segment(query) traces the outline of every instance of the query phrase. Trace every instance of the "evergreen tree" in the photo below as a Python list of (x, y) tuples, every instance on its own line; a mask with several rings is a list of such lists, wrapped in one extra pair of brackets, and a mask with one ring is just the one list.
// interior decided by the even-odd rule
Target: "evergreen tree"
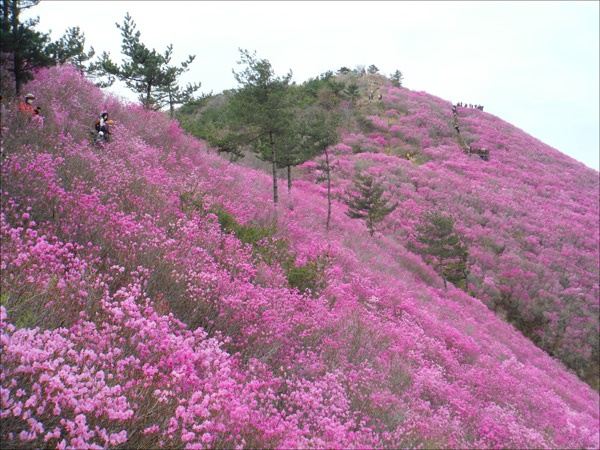
[(344, 94), (348, 97), (349, 101), (349, 107), (352, 108), (360, 96), (359, 86), (355, 83), (353, 82), (348, 85), (344, 91)]
[(316, 100), (328, 108), (332, 108), (338, 104), (341, 96), (345, 88), (345, 83), (336, 81), (332, 72), (328, 71), (316, 78), (311, 78), (300, 86), (297, 88), (301, 91), (300, 102), (301, 104), (312, 103)]
[(326, 224), (326, 230), (330, 229), (331, 209), (331, 166), (329, 148), (339, 142), (339, 135), (338, 128), (340, 124), (340, 115), (327, 109), (317, 108), (310, 116), (310, 120), (305, 125), (304, 137), (306, 135), (306, 141), (316, 155), (322, 155), (323, 159), (318, 167), (325, 175), (325, 179), (327, 183), (327, 198), (328, 206)]
[(172, 55), (172, 45), (168, 46), (164, 54), (160, 54), (154, 49), (150, 50), (140, 40), (140, 32), (136, 30), (136, 24), (127, 12), (122, 25), (116, 24), (121, 33), (123, 39), (122, 52), (125, 58), (120, 67), (116, 65), (110, 60), (109, 55), (105, 52), (102, 57), (101, 66), (105, 73), (125, 82), (128, 88), (139, 94), (139, 100), (147, 108), (159, 109), (167, 103), (175, 104), (186, 97), (189, 93), (195, 91), (199, 86), (188, 86), (188, 89), (182, 91), (177, 84), (178, 77), (186, 70), (196, 57), (191, 55), (182, 63), (180, 68), (169, 66)]
[(367, 72), (370, 74), (375, 74), (379, 72), (379, 69), (373, 64), (368, 67)]
[(279, 150), (277, 157), (277, 167), (286, 169), (288, 193), (291, 193), (292, 181), (291, 168), (307, 161), (312, 156), (301, 143), (303, 139), (301, 130), (297, 121), (291, 122), (287, 131), (284, 135), (279, 138)]
[(48, 45), (48, 52), (57, 64), (64, 64), (69, 63), (75, 67), (83, 73), (88, 72), (91, 66), (87, 63), (95, 54), (93, 47), (86, 53), (85, 50), (85, 34), (81, 32), (80, 28), (78, 26), (67, 29), (65, 34), (59, 40)]
[(182, 74), (188, 71), (190, 63), (194, 60), (195, 56), (190, 56), (188, 60), (183, 62), (180, 67), (169, 66), (172, 55), (172, 46), (169, 45), (165, 54), (165, 83), (157, 88), (155, 96), (156, 104), (160, 107), (168, 105), (170, 112), (170, 117), (174, 118), (174, 109), (175, 105), (183, 104), (193, 100), (194, 93), (200, 88), (201, 83), (188, 83), (184, 88), (180, 87), (178, 80)]
[(409, 245), (410, 249), (424, 256), (425, 261), (434, 267), (436, 271), (443, 278), (445, 288), (448, 281), (464, 290), (467, 290), (467, 278), (469, 273), (468, 264), (468, 247), (462, 243), (460, 238), (454, 229), (455, 221), (453, 217), (435, 211), (426, 214), (424, 222), (416, 228), (416, 242)]
[(269, 60), (263, 59), (258, 59), (255, 52), (251, 54), (246, 50), (239, 49), (242, 58), (238, 63), (247, 67), (240, 73), (233, 71), (235, 79), (241, 86), (232, 97), (229, 103), (228, 112), (229, 119), (236, 136), (229, 135), (223, 140), (231, 145), (233, 149), (239, 149), (240, 145), (248, 145), (257, 153), (260, 159), (271, 162), (273, 179), (273, 192), (274, 202), (278, 203), (277, 172), (277, 165), (283, 159), (279, 154), (283, 149), (283, 144), (289, 148), (290, 144), (293, 115), (289, 100), (289, 85), (292, 75), (291, 71), (283, 77), (276, 77)]
[(400, 87), (402, 85), (403, 77), (404, 79), (402, 72), (399, 70), (397, 70), (390, 76), (393, 86), (398, 87)]
[(349, 208), (347, 215), (352, 218), (365, 219), (366, 224), (371, 236), (374, 236), (375, 226), (384, 219), (388, 215), (395, 210), (398, 205), (397, 202), (390, 206), (387, 205), (388, 201), (383, 198), (384, 190), (380, 183), (377, 183), (372, 176), (368, 175), (357, 174), (354, 183), (357, 193), (349, 193), (345, 201)]
[(2, 15), (0, 19), (0, 64), (8, 67), (14, 78), (16, 96), (20, 94), (25, 83), (33, 78), (33, 72), (37, 69), (54, 65), (54, 61), (47, 52), (47, 46), (50, 41), (49, 36), (34, 29), (40, 18), (27, 20), (21, 23), (19, 16), (22, 11), (38, 4), (40, 0), (2, 0)]

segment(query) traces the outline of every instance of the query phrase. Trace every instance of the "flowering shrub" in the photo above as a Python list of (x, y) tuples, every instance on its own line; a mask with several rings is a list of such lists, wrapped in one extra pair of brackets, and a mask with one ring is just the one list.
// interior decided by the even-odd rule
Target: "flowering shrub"
[[(272, 204), (270, 175), (228, 163), (162, 115), (105, 98), (86, 81), (62, 67), (43, 71), (29, 86), (49, 103), (68, 91), (75, 109), (63, 106), (28, 133), (18, 133), (9, 116), (7, 146), (10, 156), (2, 165), (0, 312), (2, 355), (0, 433), (1, 448), (45, 447), (70, 448), (303, 448), (428, 447), (599, 448), (599, 394), (490, 310), (524, 321), (539, 347), (553, 351), (575, 370), (586, 371), (597, 352), (598, 175), (485, 112), (459, 110), (464, 127), (496, 149), (489, 163), (464, 155), (439, 123), (452, 124), (447, 102), (400, 88), (389, 88), (383, 97), (387, 117), (397, 121), (431, 159), (421, 166), (384, 153), (392, 134), (348, 135), (332, 151), (334, 205), (329, 232), (325, 230), (326, 193), (309, 168), (278, 207)], [(456, 229), (468, 239), (472, 262), (470, 288), (479, 298), (444, 284), (432, 269), (405, 248), (406, 237), (433, 203), (454, 216)], [(369, 171), (400, 204), (372, 238), (362, 222), (348, 219), (336, 194), (349, 187), (355, 171)], [(89, 97), (113, 106), (116, 124), (112, 141), (100, 149), (72, 130), (86, 129)], [(364, 151), (354, 155), (352, 145)]]

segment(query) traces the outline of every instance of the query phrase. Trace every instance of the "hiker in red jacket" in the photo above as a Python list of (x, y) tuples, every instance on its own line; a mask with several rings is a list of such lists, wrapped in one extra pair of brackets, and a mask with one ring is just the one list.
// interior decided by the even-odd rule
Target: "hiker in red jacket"
[(30, 93), (25, 96), (25, 101), (19, 103), (19, 111), (24, 114), (29, 116), (38, 115), (41, 109), (39, 106), (34, 108), (33, 105), (33, 101), (36, 97)]

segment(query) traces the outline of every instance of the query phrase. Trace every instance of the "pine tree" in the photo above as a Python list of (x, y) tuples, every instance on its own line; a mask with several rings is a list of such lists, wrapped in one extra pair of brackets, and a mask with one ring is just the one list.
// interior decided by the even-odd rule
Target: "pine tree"
[(155, 95), (155, 103), (160, 107), (169, 105), (170, 117), (173, 118), (175, 105), (183, 104), (193, 100), (194, 93), (200, 88), (201, 83), (188, 83), (184, 88), (180, 86), (178, 81), (181, 75), (189, 70), (189, 66), (195, 57), (190, 56), (188, 60), (183, 62), (180, 67), (170, 66), (172, 54), (172, 46), (169, 45), (165, 54), (165, 82), (157, 88)]
[(37, 5), (40, 0), (2, 0), (2, 15), (0, 19), (0, 41), (1, 45), (0, 58), (0, 63), (9, 67), (14, 79), (16, 96), (20, 94), (25, 83), (33, 78), (33, 72), (37, 69), (54, 65), (54, 61), (47, 52), (47, 46), (50, 42), (49, 35), (34, 30), (40, 18), (28, 20), (22, 23), (19, 18), (21, 11)]
[(83, 73), (87, 72), (91, 69), (87, 63), (95, 54), (93, 47), (86, 53), (85, 50), (85, 34), (81, 32), (80, 27), (73, 27), (67, 29), (65, 34), (59, 40), (48, 45), (48, 52), (57, 64), (71, 64)]
[(360, 96), (360, 93), (358, 85), (356, 83), (352, 82), (346, 88), (344, 92), (344, 93), (349, 99), (349, 105), (348, 103), (349, 108), (352, 108)]
[(416, 229), (416, 243), (409, 244), (410, 249), (424, 256), (425, 261), (434, 267), (437, 273), (441, 276), (446, 288), (448, 281), (466, 291), (469, 271), (468, 266), (468, 247), (463, 243), (454, 229), (455, 219), (438, 211), (427, 213), (423, 222)]
[(373, 64), (368, 67), (367, 72), (370, 74), (377, 74), (379, 71), (379, 69)]
[(121, 33), (123, 39), (122, 52), (125, 58), (120, 67), (113, 63), (106, 51), (102, 56), (101, 67), (107, 75), (115, 77), (124, 82), (130, 89), (139, 94), (139, 100), (147, 108), (159, 109), (167, 103), (174, 104), (185, 98), (187, 94), (196, 90), (199, 86), (188, 86), (188, 90), (181, 90), (177, 84), (177, 80), (182, 73), (188, 70), (188, 66), (194, 61), (195, 56), (190, 55), (187, 60), (182, 63), (180, 69), (169, 65), (172, 55), (173, 48), (170, 44), (162, 55), (154, 49), (150, 50), (140, 40), (140, 32), (136, 30), (136, 24), (127, 12), (122, 25), (116, 24)]
[(403, 78), (404, 78), (402, 73), (400, 70), (396, 70), (390, 77), (392, 82), (392, 85), (396, 87), (400, 87), (402, 84)]
[(388, 215), (395, 210), (398, 205), (397, 202), (390, 206), (387, 205), (388, 201), (383, 198), (384, 190), (380, 183), (377, 183), (372, 176), (368, 175), (357, 174), (354, 183), (357, 193), (349, 193), (345, 201), (349, 208), (347, 215), (352, 218), (365, 219), (366, 224), (371, 236), (374, 236), (375, 226), (382, 221)]
[(238, 63), (247, 67), (240, 73), (233, 71), (235, 79), (241, 86), (232, 97), (228, 106), (228, 116), (233, 129), (237, 137), (225, 138), (226, 142), (233, 143), (232, 148), (237, 148), (241, 145), (248, 145), (257, 153), (260, 159), (271, 162), (273, 179), (273, 194), (274, 202), (278, 204), (277, 166), (283, 159), (280, 155), (284, 148), (291, 146), (290, 139), (295, 132), (292, 128), (293, 114), (289, 100), (289, 85), (292, 75), (291, 71), (281, 78), (276, 76), (269, 61), (265, 59), (258, 59), (255, 52), (251, 54), (248, 50), (239, 49), (242, 58)]
[(331, 209), (331, 168), (329, 148), (339, 142), (339, 134), (338, 129), (341, 119), (338, 113), (321, 108), (315, 108), (310, 114), (310, 119), (304, 124), (305, 128), (303, 134), (306, 138), (306, 144), (311, 148), (311, 152), (317, 155), (322, 155), (324, 158), (321, 162), (318, 167), (325, 175), (325, 179), (327, 183), (327, 197), (328, 207), (326, 223), (326, 230), (330, 229)]
[(287, 175), (287, 181), (288, 193), (291, 193), (292, 181), (291, 168), (299, 165), (305, 162), (313, 156), (303, 144), (303, 138), (300, 123), (294, 121), (290, 124), (286, 133), (279, 138), (279, 150), (277, 157), (277, 167), (286, 169)]

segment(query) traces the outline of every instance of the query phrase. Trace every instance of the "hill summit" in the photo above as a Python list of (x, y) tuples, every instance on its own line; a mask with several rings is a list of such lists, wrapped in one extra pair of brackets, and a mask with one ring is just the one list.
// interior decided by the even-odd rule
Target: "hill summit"
[[(28, 86), (43, 106), (43, 113), (30, 119), (19, 116), (15, 101), (9, 99), (3, 131), (1, 238), (2, 413), (1, 448), (37, 447), (294, 448), (413, 448), (599, 448), (598, 378), (598, 174), (481, 109), (456, 106), (428, 94), (392, 86), (383, 76), (363, 79), (379, 88), (372, 100), (366, 83), (356, 104), (348, 105), (340, 141), (329, 149), (331, 220), (327, 230), (328, 198), (321, 156), (296, 167), (291, 188), (274, 204), (270, 174), (243, 164), (234, 164), (164, 115), (107, 95), (69, 66), (42, 70)], [(468, 251), (461, 280), (452, 283), (440, 254), (419, 252), (419, 238), (431, 211), (452, 219), (453, 232)], [(347, 193), (355, 191), (358, 173), (376, 183), (393, 209), (371, 231), (364, 220), (348, 217)], [(108, 143), (93, 144), (89, 130), (100, 110), (108, 110), (115, 123)]]

